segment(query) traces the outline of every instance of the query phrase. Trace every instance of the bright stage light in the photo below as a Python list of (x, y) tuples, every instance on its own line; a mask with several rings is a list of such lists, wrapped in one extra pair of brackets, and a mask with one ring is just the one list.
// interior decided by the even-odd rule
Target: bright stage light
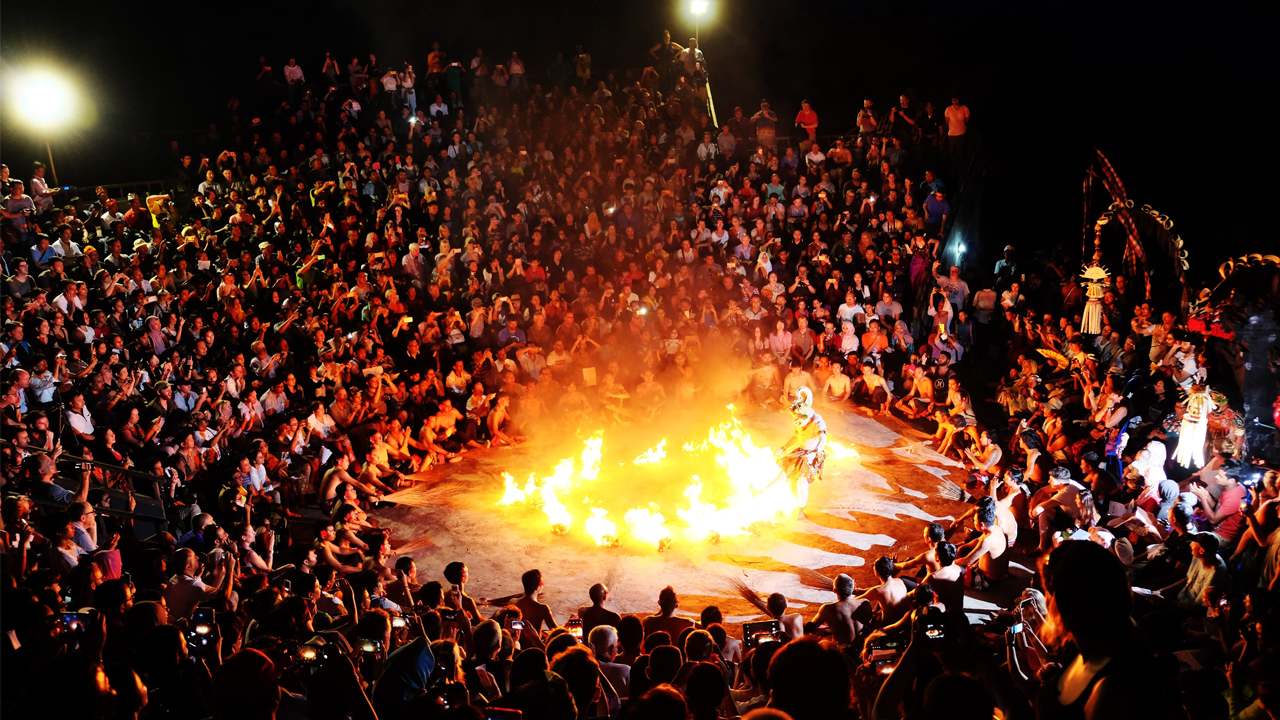
[(692, 0), (689, 7), (692, 15), (696, 17), (702, 17), (708, 13), (710, 5), (708, 0)]
[(35, 130), (45, 133), (56, 130), (68, 124), (75, 115), (78, 105), (77, 94), (72, 84), (66, 77), (46, 68), (32, 68), (10, 71), (8, 79), (9, 99), (14, 116)]

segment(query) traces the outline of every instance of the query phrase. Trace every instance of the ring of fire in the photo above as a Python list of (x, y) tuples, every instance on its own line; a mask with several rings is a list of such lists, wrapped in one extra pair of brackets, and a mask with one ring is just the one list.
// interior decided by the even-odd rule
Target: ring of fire
[[(655, 444), (637, 453), (629, 452), (603, 429), (594, 431), (583, 441), (577, 456), (564, 457), (546, 474), (529, 473), (522, 482), (510, 473), (502, 473), (503, 489), (498, 506), (533, 510), (532, 525), (558, 535), (568, 535), (599, 546), (625, 545), (663, 550), (676, 542), (705, 543), (749, 535), (754, 528), (793, 519), (802, 508), (792, 482), (779, 463), (774, 449), (758, 443), (740, 422), (732, 405), (727, 405), (723, 419), (691, 437), (661, 438)], [(851, 463), (859, 457), (854, 449), (835, 440), (827, 440), (828, 463)]]

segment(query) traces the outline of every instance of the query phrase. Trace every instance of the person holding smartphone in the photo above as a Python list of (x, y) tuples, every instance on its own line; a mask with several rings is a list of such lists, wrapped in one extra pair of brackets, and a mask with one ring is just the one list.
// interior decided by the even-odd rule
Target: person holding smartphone
[(170, 619), (177, 620), (189, 617), (197, 605), (219, 597), (225, 601), (229, 600), (233, 592), (234, 580), (237, 574), (238, 561), (232, 553), (222, 554), (214, 584), (210, 585), (205, 582), (202, 575), (202, 562), (200, 556), (191, 548), (182, 548), (175, 554), (175, 561), (178, 571), (168, 582), (164, 590), (164, 596), (169, 609)]
[(480, 622), (481, 618), (477, 603), (465, 592), (465, 586), (469, 579), (469, 571), (465, 563), (454, 561), (446, 566), (443, 573), (446, 580), (452, 584), (444, 596), (444, 602), (446, 606), (464, 613), (472, 624)]

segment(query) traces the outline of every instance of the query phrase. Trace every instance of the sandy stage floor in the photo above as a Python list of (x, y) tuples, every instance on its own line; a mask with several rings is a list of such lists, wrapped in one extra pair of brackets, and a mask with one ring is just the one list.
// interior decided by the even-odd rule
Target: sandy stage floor
[[(425, 472), (419, 485), (388, 498), (400, 504), (377, 514), (393, 531), (396, 549), (415, 558), (422, 578), (438, 578), (448, 561), (464, 560), (471, 571), (470, 593), (477, 598), (495, 598), (520, 592), (519, 575), (529, 568), (540, 568), (547, 582), (544, 597), (561, 621), (578, 607), (588, 604), (587, 589), (598, 581), (611, 587), (610, 606), (620, 612), (647, 612), (656, 606), (657, 591), (669, 583), (680, 593), (682, 614), (694, 615), (707, 604), (718, 604), (731, 622), (751, 619), (757, 612), (739, 596), (735, 582), (744, 584), (762, 596), (781, 591), (796, 608), (810, 609), (833, 598), (829, 579), (841, 571), (853, 575), (860, 588), (875, 583), (870, 564), (882, 554), (905, 558), (923, 550), (922, 528), (928, 521), (951, 519), (965, 509), (957, 500), (961, 475), (956, 463), (887, 426), (903, 429), (894, 419), (882, 423), (854, 412), (824, 409), (832, 438), (857, 450), (858, 460), (828, 460), (824, 480), (814, 485), (805, 518), (763, 529), (754, 535), (701, 545), (678, 544), (664, 552), (625, 547), (601, 548), (573, 536), (555, 537), (523, 507), (498, 507), (502, 491), (501, 472), (546, 471), (547, 451), (530, 443), (519, 447), (477, 451), (460, 463)], [(790, 430), (786, 414), (776, 412), (747, 415), (742, 420), (759, 442), (781, 445)]]

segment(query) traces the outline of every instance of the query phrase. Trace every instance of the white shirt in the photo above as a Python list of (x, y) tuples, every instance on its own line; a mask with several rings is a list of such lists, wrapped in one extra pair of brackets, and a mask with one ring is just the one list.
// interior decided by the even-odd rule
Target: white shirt
[(52, 373), (47, 370), (43, 373), (32, 372), (29, 381), (29, 389), (35, 395), (38, 402), (43, 403), (49, 403), (53, 401), (53, 394), (57, 388), (57, 384)]
[(285, 411), (288, 406), (288, 397), (283, 393), (278, 393), (273, 389), (263, 394), (260, 404), (263, 410), (269, 414), (273, 414)]
[(261, 491), (267, 483), (267, 471), (264, 465), (254, 465), (250, 467), (249, 476), (250, 481), (255, 490)]
[(67, 410), (67, 420), (74, 430), (84, 435), (93, 435), (95, 430), (89, 410), (86, 406), (78, 413), (70, 409)]
[(31, 191), (30, 195), (33, 199), (37, 208), (41, 212), (48, 211), (53, 205), (53, 199), (46, 182), (44, 178), (40, 177), (33, 177), (30, 184)]
[(1198, 380), (1203, 381), (1204, 372), (1197, 365), (1196, 360), (1193, 354), (1188, 353), (1179, 360), (1180, 372), (1186, 375), (1179, 383), (1179, 386), (1184, 389), (1190, 389), (1193, 384)]
[(83, 305), (77, 293), (69, 299), (65, 294), (59, 294), (53, 299), (52, 303), (63, 315), (67, 314), (73, 309), (78, 310), (83, 309)]
[(197, 446), (203, 448), (218, 434), (211, 426), (200, 430), (198, 429), (193, 432), (193, 437)]
[(1167, 449), (1163, 442), (1156, 440), (1152, 440), (1136, 455), (1132, 463), (1133, 467), (1144, 479), (1144, 485), (1148, 488), (1156, 488), (1167, 478), (1164, 467), (1167, 457)]
[(446, 388), (457, 393), (465, 392), (470, 384), (471, 376), (464, 371), (461, 375), (451, 371), (448, 375), (445, 382)]
[(260, 425), (264, 414), (264, 410), (260, 402), (256, 400), (251, 403), (246, 400), (241, 402), (238, 409), (241, 416), (244, 419), (252, 421), (253, 425)]
[(843, 354), (847, 355), (857, 351), (859, 347), (859, 339), (856, 332), (851, 328), (845, 330), (840, 336), (840, 349)]
[(299, 83), (304, 81), (304, 73), (302, 67), (299, 65), (296, 64), (292, 65), (285, 65), (283, 71), (284, 77), (288, 83)]
[(609, 681), (618, 695), (620, 699), (626, 699), (628, 695), (631, 667), (625, 664), (613, 662), (599, 662), (601, 672)]
[(694, 74), (697, 64), (704, 62), (704, 56), (701, 49), (687, 48), (680, 53), (680, 60), (687, 74)]
[(318, 435), (323, 439), (327, 439), (336, 427), (336, 423), (327, 413), (321, 421), (314, 413), (307, 418), (308, 426), (314, 434)]
[(837, 309), (837, 318), (843, 322), (852, 322), (857, 315), (865, 315), (865, 311), (861, 304), (855, 302), (852, 304), (846, 303), (841, 304)]
[(64, 247), (62, 241), (60, 240), (51, 245), (54, 252), (58, 257), (77, 257), (83, 254), (78, 244), (73, 241), (69, 242), (69, 249)]

